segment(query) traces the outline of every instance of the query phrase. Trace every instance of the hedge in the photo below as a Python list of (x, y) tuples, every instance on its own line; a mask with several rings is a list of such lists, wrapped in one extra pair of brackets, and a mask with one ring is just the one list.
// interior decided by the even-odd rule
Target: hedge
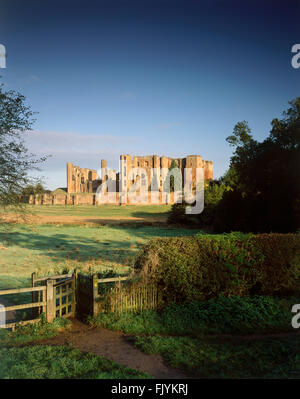
[(180, 237), (158, 238), (149, 242), (138, 256), (135, 263), (135, 268), (140, 270), (142, 275), (158, 285), (163, 292), (163, 296), (166, 302), (174, 301), (176, 302), (202, 300), (220, 296), (228, 296), (237, 295), (241, 296), (252, 295), (276, 295), (295, 294), (299, 293), (300, 283), (300, 234), (248, 234), (232, 233), (220, 235), (198, 235), (191, 237)]

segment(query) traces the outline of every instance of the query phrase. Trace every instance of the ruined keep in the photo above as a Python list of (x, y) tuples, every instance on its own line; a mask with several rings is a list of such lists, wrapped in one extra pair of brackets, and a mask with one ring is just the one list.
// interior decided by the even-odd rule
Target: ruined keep
[[(190, 184), (193, 189), (195, 186), (197, 168), (203, 168), (205, 180), (213, 180), (213, 165), (212, 161), (203, 160), (200, 155), (190, 155), (183, 158), (171, 158), (163, 156), (154, 155), (148, 156), (140, 156), (120, 155), (120, 171), (111, 170), (107, 169), (107, 160), (101, 160), (101, 177), (99, 177), (97, 171), (92, 169), (78, 167), (69, 162), (67, 164), (67, 190), (65, 194), (48, 194), (37, 196), (31, 196), (29, 202), (33, 204), (70, 204), (97, 205), (96, 193), (99, 186), (105, 182), (112, 178), (115, 189), (115, 203), (118, 204), (122, 202), (121, 197), (121, 193), (128, 192), (133, 185), (137, 183), (138, 179), (141, 179), (141, 185), (147, 186), (148, 193), (155, 177), (155, 186), (158, 193), (158, 203), (174, 203), (174, 193), (170, 193), (166, 200), (162, 195), (163, 191), (163, 187), (164, 173), (171, 167), (172, 161), (175, 161), (182, 175), (182, 181), (184, 181), (184, 172), (185, 168), (191, 169)], [(143, 172), (140, 176), (138, 175), (133, 178), (131, 172), (133, 168), (142, 168)], [(150, 203), (150, 196), (146, 199), (146, 203)], [(126, 198), (126, 204), (130, 204), (130, 200)], [(153, 170), (157, 171), (153, 177)]]

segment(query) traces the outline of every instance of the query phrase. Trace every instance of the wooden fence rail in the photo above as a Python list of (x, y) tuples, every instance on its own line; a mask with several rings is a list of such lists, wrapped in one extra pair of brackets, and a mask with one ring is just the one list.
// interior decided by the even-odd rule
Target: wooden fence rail
[[(40, 302), (35, 302), (24, 304), (1, 307), (0, 312), (9, 312), (19, 310), (34, 308), (40, 307), (44, 307), (47, 303), (44, 301), (38, 301)], [(45, 286), (41, 286), (39, 287), (33, 287), (14, 289), (4, 290), (0, 291), (0, 296), (8, 295), (13, 294), (17, 294), (29, 292), (35, 292), (40, 291), (45, 292), (47, 288)], [(30, 319), (32, 320), (21, 321), (23, 322), (6, 323), (3, 328), (10, 328), (15, 329), (16, 324), (20, 324), (24, 325), (32, 323), (36, 321), (36, 319)]]
[[(37, 302), (33, 303), (25, 304), (18, 305), (8, 306), (1, 308), (0, 307), (0, 312), (7, 312), (16, 310), (20, 310), (32, 308), (39, 307), (46, 305), (46, 302)], [(1, 290), (0, 293), (1, 295)]]
[(24, 288), (14, 289), (4, 290), (0, 291), (0, 296), (5, 295), (13, 294), (18, 293), (32, 292), (39, 291), (45, 291), (46, 289), (46, 287), (45, 286), (42, 286), (38, 287), (32, 287)]
[(128, 280), (132, 280), (131, 279), (129, 276), (123, 277), (106, 278), (102, 279), (98, 279), (97, 276), (95, 276), (98, 283), (101, 283), (116, 282)]
[(59, 275), (48, 276), (36, 278), (35, 275), (35, 273), (33, 273), (34, 275), (34, 281), (37, 282), (44, 281), (50, 278), (54, 280), (56, 280), (66, 278), (71, 278), (73, 275), (73, 273), (71, 273)]
[[(32, 293), (32, 302), (23, 304), (0, 307), (0, 313), (9, 312), (26, 309), (33, 309), (33, 313), (34, 319), (4, 324), (4, 328), (11, 328), (13, 331), (17, 325), (24, 325), (33, 323), (37, 321), (40, 314), (44, 313), (48, 322), (52, 322), (58, 311), (59, 315), (73, 316), (75, 313), (75, 278), (76, 274), (67, 274), (50, 276), (37, 278), (35, 273), (32, 273), (32, 287), (4, 290), (0, 291), (0, 297), (6, 295), (26, 293)], [(61, 309), (66, 310), (63, 315)], [(58, 301), (60, 305), (56, 305)], [(37, 285), (37, 283), (41, 284), (43, 285)], [(58, 289), (59, 294), (56, 293)], [(63, 303), (65, 299), (66, 304)]]
[(99, 278), (96, 274), (87, 276), (77, 272), (71, 273), (37, 278), (35, 273), (32, 274), (32, 287), (4, 290), (0, 291), (0, 296), (5, 295), (27, 293), (32, 293), (32, 299), (30, 303), (8, 306), (4, 308), (0, 308), (0, 313), (32, 308), (33, 319), (19, 322), (5, 324), (5, 328), (15, 328), (16, 324), (23, 325), (32, 323), (38, 320), (39, 314), (44, 313), (48, 322), (52, 322), (55, 317), (73, 317), (77, 314), (86, 315), (96, 315), (100, 312), (106, 311), (119, 313), (122, 312), (134, 312), (149, 309), (156, 309), (160, 304), (160, 293), (156, 286), (141, 280), (134, 279), (130, 276), (107, 278)]

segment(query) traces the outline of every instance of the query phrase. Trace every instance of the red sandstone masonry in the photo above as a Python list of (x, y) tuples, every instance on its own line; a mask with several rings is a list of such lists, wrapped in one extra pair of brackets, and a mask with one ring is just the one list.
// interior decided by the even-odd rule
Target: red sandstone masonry
[[(108, 179), (107, 160), (101, 160), (101, 179), (98, 175), (96, 170), (76, 166), (69, 162), (67, 164), (67, 190), (66, 194), (49, 194), (30, 196), (29, 201), (30, 204), (47, 205), (97, 205), (96, 193), (99, 186)], [(115, 174), (116, 176), (116, 200), (115, 204), (119, 204), (119, 193), (122, 188), (121, 181), (127, 192), (136, 181), (129, 178), (131, 169), (140, 167), (146, 170), (148, 183), (148, 200), (144, 204), (151, 203), (150, 187), (151, 181), (151, 171), (154, 167), (159, 170), (162, 168), (170, 168), (172, 161), (175, 160), (184, 178), (184, 168), (192, 168), (192, 187), (195, 188), (196, 172), (197, 168), (204, 168), (204, 180), (213, 180), (213, 161), (204, 161), (200, 155), (190, 155), (185, 158), (171, 158), (163, 156), (154, 155), (148, 156), (139, 156), (121, 155), (120, 160), (123, 164), (123, 170)], [(163, 186), (162, 177), (160, 176), (157, 181), (159, 193), (159, 204), (165, 203), (162, 197)], [(174, 194), (170, 193), (167, 203), (170, 204), (174, 203)], [(120, 179), (120, 174), (126, 177), (124, 181)], [(130, 204), (130, 200), (127, 196), (126, 204)]]

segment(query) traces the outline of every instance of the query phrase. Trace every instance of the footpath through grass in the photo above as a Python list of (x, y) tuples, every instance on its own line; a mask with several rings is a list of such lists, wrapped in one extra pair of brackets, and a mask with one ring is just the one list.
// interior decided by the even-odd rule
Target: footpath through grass
[(95, 326), (102, 326), (132, 334), (132, 342), (147, 354), (160, 354), (170, 367), (180, 369), (184, 372), (198, 378), (300, 378), (300, 347), (299, 334), (291, 326), (292, 313), (291, 308), (293, 304), (300, 303), (300, 298), (278, 298), (259, 296), (253, 297), (221, 297), (202, 302), (179, 305), (174, 303), (166, 307), (162, 312), (146, 311), (139, 314), (124, 313), (120, 315), (112, 314), (102, 314), (90, 319), (90, 323)]
[(47, 323), (43, 320), (39, 323), (17, 328), (15, 332), (10, 332), (0, 328), (0, 378), (25, 379), (64, 379), (68, 378), (85, 379), (105, 379), (120, 378), (124, 379), (133, 378), (151, 378), (146, 374), (138, 371), (118, 364), (101, 356), (83, 353), (69, 346), (27, 345), (30, 343), (34, 343), (42, 339), (51, 338), (58, 334), (61, 330), (69, 327), (70, 323), (67, 319), (55, 319), (53, 323)]

